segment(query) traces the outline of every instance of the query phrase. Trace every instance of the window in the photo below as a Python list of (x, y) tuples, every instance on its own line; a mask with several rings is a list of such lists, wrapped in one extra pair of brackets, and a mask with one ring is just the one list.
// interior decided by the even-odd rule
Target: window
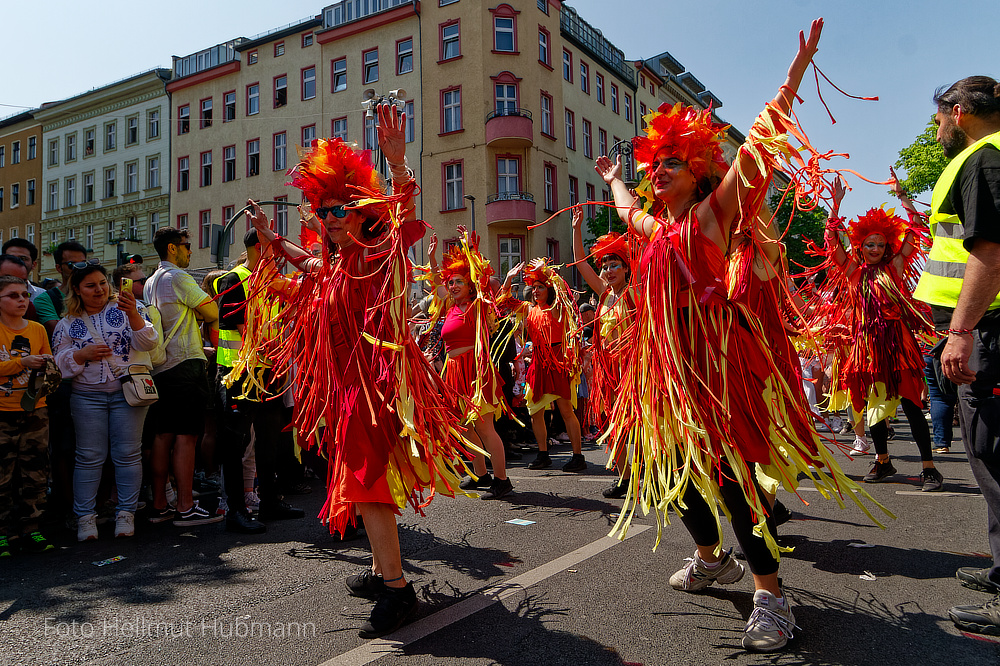
[(500, 52), (516, 52), (516, 45), (514, 25), (514, 17), (508, 17), (494, 16), (494, 50)]
[(412, 38), (407, 38), (396, 42), (396, 74), (398, 75), (413, 72), (413, 42)]
[(149, 238), (152, 239), (155, 233), (159, 226), (159, 212), (151, 212), (149, 218)]
[(90, 129), (84, 131), (85, 156), (91, 156), (95, 154), (96, 142), (96, 129)]
[(90, 203), (94, 201), (95, 197), (95, 177), (93, 173), (88, 173), (83, 176), (83, 203)]
[(632, 98), (627, 92), (624, 96), (624, 112), (626, 121), (632, 122)]
[(76, 198), (75, 193), (76, 187), (75, 183), (76, 179), (75, 177), (68, 177), (65, 182), (65, 203), (67, 207), (76, 205)]
[(558, 263), (559, 257), (559, 242), (552, 238), (546, 238), (546, 255), (552, 263)]
[(138, 221), (136, 215), (130, 215), (127, 222), (127, 227), (128, 231), (127, 238), (132, 239), (138, 240)]
[(444, 210), (454, 210), (464, 208), (463, 164), (460, 160), (456, 162), (443, 164), (444, 204)]
[(247, 141), (247, 177), (257, 176), (260, 172), (260, 140), (257, 139)]
[(147, 141), (158, 138), (160, 133), (160, 113), (159, 109), (147, 111)]
[(539, 34), (538, 38), (539, 44), (539, 54), (538, 58), (539, 62), (551, 68), (550, 37), (550, 33), (543, 28), (539, 27)]
[(590, 94), (590, 88), (589, 65), (581, 60), (580, 65), (580, 71), (581, 89), (585, 94)]
[(212, 151), (207, 151), (200, 154), (200, 187), (210, 186), (212, 183)]
[(347, 63), (346, 58), (341, 58), (332, 62), (332, 87), (333, 93), (347, 89)]
[(600, 156), (607, 156), (607, 152), (608, 148), (607, 143), (607, 132), (603, 129), (599, 128), (598, 133), (599, 137), (598, 154)]
[(277, 171), (285, 169), (287, 164), (286, 154), (286, 136), (285, 132), (273, 134), (273, 170)]
[(112, 122), (105, 125), (105, 140), (104, 151), (111, 151), (116, 149), (116, 126), (116, 122)]
[(280, 57), (284, 55), (285, 51), (285, 46), (283, 41), (277, 42), (274, 46), (274, 57)]
[[(75, 161), (77, 156), (76, 151), (76, 144), (77, 136), (75, 133), (67, 135), (66, 140), (66, 162)], [(0, 149), (0, 157), (2, 157), (2, 149)], [(2, 160), (0, 160), (0, 166), (2, 166)]]
[(640, 102), (640, 111), (639, 109), (640, 116), (639, 118), (641, 123), (642, 129), (646, 129), (646, 124), (645, 117), (648, 112), (648, 108), (644, 102)]
[(130, 162), (125, 165), (126, 182), (125, 185), (125, 193), (128, 194), (138, 192), (138, 162)]
[(12, 165), (15, 164), (19, 164), (21, 161), (21, 145), (20, 141), (12, 141), (12, 157), (11, 161)]
[(598, 102), (605, 105), (605, 91), (604, 78), (602, 74), (598, 73), (595, 76), (596, 91)]
[(104, 169), (104, 198), (112, 198), (116, 196), (116, 167), (110, 167)]
[(201, 210), (199, 213), (199, 248), (208, 248), (211, 244), (211, 210)]
[[(227, 225), (229, 221), (235, 214), (235, 206), (224, 206), (222, 209), (222, 214), (221, 223), (223, 226)], [(233, 245), (235, 238), (235, 224), (230, 229), (228, 236), (228, 245)], [(248, 231), (249, 229), (249, 218), (247, 218)]]
[(236, 146), (228, 146), (223, 148), (224, 164), (223, 182), (229, 182), (235, 180), (236, 176)]
[(315, 66), (302, 69), (301, 76), (301, 82), (302, 100), (312, 99), (316, 97), (316, 71)]
[(0, 186), (0, 212), (4, 211), (3, 210), (4, 196), (4, 188)]
[(541, 134), (554, 138), (553, 132), (552, 113), (552, 97), (542, 92), (540, 101), (541, 115)]
[(461, 101), (461, 88), (442, 91), (442, 133), (446, 133), (458, 131), (462, 130)]
[(515, 157), (498, 157), (497, 162), (497, 180), (498, 192), (500, 195), (509, 194), (515, 194), (520, 191), (519, 170), (519, 159)]
[(309, 32), (302, 35), (302, 39), (301, 41), (303, 49), (312, 45), (314, 41), (314, 36), (312, 32)]
[(134, 145), (138, 143), (139, 139), (139, 117), (137, 116), (129, 117), (126, 121), (127, 125), (126, 136), (126, 145)]
[(20, 183), (13, 183), (11, 186), (11, 209), (18, 207), (20, 203)]
[(568, 191), (569, 195), (569, 204), (572, 205), (579, 203), (579, 185), (577, 177), (570, 176), (569, 179)]
[(518, 111), (518, 91), (517, 84), (495, 83), (495, 108), (497, 115), (516, 115)]
[(247, 62), (248, 66), (256, 64), (258, 61), (258, 52), (256, 49), (249, 52), (247, 56)]
[(85, 228), (85, 247), (92, 250), (94, 246), (94, 225), (87, 225)]
[(147, 158), (147, 180), (146, 189), (152, 189), (160, 187), (160, 179), (159, 174), (160, 164), (160, 160), (158, 156), (155, 156)]
[[(594, 185), (587, 183), (586, 186), (586, 194), (588, 202), (593, 202), (596, 197), (596, 191)], [(596, 216), (596, 206), (592, 204), (587, 206), (587, 216), (592, 219)]]
[(523, 237), (519, 236), (500, 236), (498, 239), (498, 249), (500, 274), (506, 275), (512, 268), (523, 261)]
[(567, 82), (572, 83), (573, 81), (573, 70), (572, 55), (569, 51), (564, 49), (562, 58), (563, 66), (563, 77)]
[[(29, 242), (34, 243), (35, 241), (35, 229), (34, 224), (26, 224), (25, 226), (26, 238)], [(2, 199), (2, 192), (0, 192), (0, 199)]]
[(558, 207), (557, 203), (556, 180), (556, 167), (546, 162), (543, 167), (544, 194), (545, 202), (545, 210), (550, 211), (555, 211)]
[(28, 154), (27, 159), (32, 160), (36, 159), (37, 155), (37, 137), (31, 136), (28, 140)]
[(223, 112), (223, 122), (230, 122), (236, 119), (236, 91), (231, 91), (224, 93), (223, 98), (224, 107)]
[(4, 167), (5, 165), (5, 146), (1, 145), (0, 146), (0, 167)]
[(187, 134), (190, 130), (190, 109), (189, 105), (183, 105), (178, 108), (178, 127), (177, 131), (178, 135)]
[(48, 185), (48, 192), (47, 211), (53, 211), (57, 210), (59, 206), (58, 201), (58, 182), (50, 182)]
[(539, 10), (543, 11), (548, 16), (548, 4), (547, 0), (537, 0), (537, 5)]
[[(275, 226), (275, 232), (280, 236), (286, 236), (288, 232), (288, 208), (287, 204), (280, 204), (275, 206), (275, 212), (274, 216)], [(278, 201), (287, 201), (287, 196), (278, 196), (273, 200)]]
[(259, 84), (255, 83), (247, 86), (246, 90), (247, 104), (247, 116), (258, 114), (260, 109), (259, 100), (260, 95), (259, 90)]
[(591, 122), (586, 119), (582, 119), (583, 145), (583, 150), (585, 158), (593, 158), (592, 135), (592, 127)]
[(460, 57), (460, 25), (458, 21), (451, 23), (440, 26), (440, 61), (448, 60)]
[(332, 119), (331, 135), (335, 138), (339, 138), (345, 141), (347, 140), (347, 117)]
[(49, 141), (48, 162), (48, 166), (55, 166), (58, 164), (59, 154), (59, 139), (54, 139)]
[(287, 75), (282, 75), (274, 78), (273, 82), (274, 102), (273, 104), (274, 108), (279, 108), (285, 106), (287, 103)]
[(379, 74), (378, 69), (378, 49), (376, 48), (363, 53), (363, 84), (377, 83)]
[(377, 122), (377, 117), (365, 115), (365, 116), (364, 150), (375, 150), (377, 144), (376, 140), (377, 136), (376, 132)]
[(575, 150), (576, 146), (575, 137), (575, 116), (573, 112), (566, 108), (565, 115), (566, 145), (568, 149)]
[(405, 140), (409, 143), (415, 141), (415, 108), (414, 101), (410, 100), (405, 103), (404, 110), (406, 114)]
[(188, 214), (182, 214), (177, 216), (177, 230), (188, 230)]
[(34, 179), (30, 179), (26, 181), (26, 191), (27, 197), (26, 205), (35, 205), (35, 191), (36, 191)]
[(187, 191), (189, 188), (189, 157), (182, 157), (178, 159), (178, 179), (177, 190), (178, 192)]
[(619, 103), (618, 88), (616, 84), (612, 83), (610, 87), (611, 105), (612, 111), (617, 114), (619, 113)]
[(305, 148), (311, 148), (316, 137), (316, 128), (314, 124), (306, 126), (301, 129), (301, 141), (300, 145)]

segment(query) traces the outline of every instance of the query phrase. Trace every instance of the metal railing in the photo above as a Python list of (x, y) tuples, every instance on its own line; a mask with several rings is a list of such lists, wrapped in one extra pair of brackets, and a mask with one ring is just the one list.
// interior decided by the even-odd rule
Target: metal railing
[(533, 202), (534, 200), (533, 195), (527, 192), (515, 191), (511, 191), (488, 195), (486, 203), (489, 204), (498, 201), (507, 201), (520, 200)]
[(531, 119), (531, 114), (529, 110), (520, 108), (516, 108), (512, 109), (508, 108), (497, 109), (489, 113), (486, 117), (487, 122), (493, 118), (497, 117), (518, 116)]

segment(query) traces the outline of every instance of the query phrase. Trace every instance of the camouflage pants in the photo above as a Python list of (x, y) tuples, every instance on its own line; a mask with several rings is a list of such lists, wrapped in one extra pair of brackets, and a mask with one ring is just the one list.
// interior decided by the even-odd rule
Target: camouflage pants
[(44, 508), (49, 474), (48, 441), (48, 421), (47, 408), (41, 408), (31, 412), (0, 412), (0, 535), (16, 536), (16, 530), (26, 535), (38, 530), (38, 524)]

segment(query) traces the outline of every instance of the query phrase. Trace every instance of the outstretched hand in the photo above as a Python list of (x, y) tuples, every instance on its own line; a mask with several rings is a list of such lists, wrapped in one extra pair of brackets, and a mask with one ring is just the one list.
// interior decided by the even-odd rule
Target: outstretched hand
[(583, 214), (582, 209), (578, 208), (574, 208), (571, 216), (572, 228), (574, 232), (580, 231), (582, 227)]
[(302, 226), (309, 230), (313, 231), (321, 237), (324, 235), (324, 230), (319, 219), (312, 210), (310, 205), (306, 202), (298, 206), (297, 209), (300, 215), (300, 221)]
[(608, 185), (621, 178), (622, 168), (621, 159), (619, 155), (614, 163), (606, 156), (600, 156), (595, 163), (595, 170)]
[(804, 32), (800, 30), (799, 37), (799, 52), (795, 58), (804, 57), (806, 63), (810, 62), (814, 56), (818, 51), (818, 45), (821, 35), (824, 23), (823, 18), (819, 18), (812, 21), (808, 40), (805, 36)]
[(377, 111), (378, 120), (377, 129), (377, 137), (380, 150), (390, 165), (402, 165), (405, 157), (405, 138), (406, 116), (405, 112), (397, 113), (396, 106), (386, 103), (378, 104)]
[(521, 272), (525, 264), (524, 262), (521, 262), (509, 270), (507, 276), (506, 275), (507, 280), (512, 280), (517, 274)]
[(252, 200), (248, 200), (251, 209), (246, 213), (250, 220), (251, 225), (257, 230), (259, 235), (268, 242), (273, 241), (277, 236), (271, 229), (270, 222), (258, 203)]
[(437, 263), (436, 253), (438, 245), (438, 238), (435, 232), (431, 237), (428, 244), (428, 258), (433, 265)]
[(837, 176), (834, 183), (833, 196), (833, 211), (834, 217), (839, 211), (840, 205), (846, 193), (846, 188), (840, 176)]
[(892, 166), (889, 167), (891, 176), (889, 184), (890, 189), (896, 197), (901, 198), (907, 195), (901, 184)]

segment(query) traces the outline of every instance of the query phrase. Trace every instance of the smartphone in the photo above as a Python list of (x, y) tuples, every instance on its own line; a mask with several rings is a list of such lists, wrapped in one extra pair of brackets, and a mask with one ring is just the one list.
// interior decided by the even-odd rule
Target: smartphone
[(121, 280), (121, 285), (120, 292), (125, 292), (127, 291), (131, 293), (133, 285), (133, 280), (129, 278), (123, 277)]

